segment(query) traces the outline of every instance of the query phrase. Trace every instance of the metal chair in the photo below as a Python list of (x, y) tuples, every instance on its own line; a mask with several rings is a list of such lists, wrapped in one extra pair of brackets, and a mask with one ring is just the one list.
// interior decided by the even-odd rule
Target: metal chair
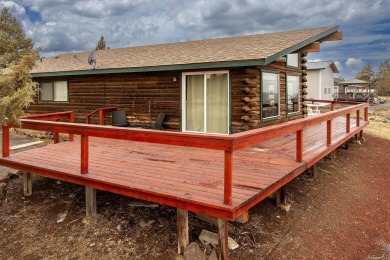
[(130, 124), (127, 120), (127, 117), (125, 111), (121, 110), (117, 110), (112, 112), (112, 126), (122, 127), (126, 127), (130, 126)]
[(163, 126), (162, 124), (165, 118), (166, 114), (161, 112), (161, 114), (160, 112), (156, 118), (154, 128), (155, 129), (159, 130), (163, 130)]

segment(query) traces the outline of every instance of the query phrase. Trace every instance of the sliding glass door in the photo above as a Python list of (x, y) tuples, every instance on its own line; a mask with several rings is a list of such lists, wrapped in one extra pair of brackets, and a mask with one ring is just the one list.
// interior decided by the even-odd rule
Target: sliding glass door
[(208, 72), (186, 73), (183, 74), (183, 80), (182, 84), (183, 88), (182, 123), (184, 131), (193, 132), (229, 134), (229, 91), (228, 72), (222, 71), (224, 72)]

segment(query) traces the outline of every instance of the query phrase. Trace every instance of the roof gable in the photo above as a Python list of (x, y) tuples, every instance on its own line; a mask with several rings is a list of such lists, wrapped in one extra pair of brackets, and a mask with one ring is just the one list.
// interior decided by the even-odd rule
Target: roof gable
[(328, 67), (330, 67), (332, 69), (333, 73), (339, 73), (339, 71), (336, 65), (333, 61), (319, 61), (317, 62), (308, 62), (306, 63), (307, 67), (307, 70), (316, 70), (325, 69)]
[(142, 46), (95, 51), (96, 69), (77, 59), (87, 60), (89, 52), (63, 54), (38, 61), (32, 72), (32, 76), (80, 75), (85, 74), (97, 74), (130, 72), (198, 69), (226, 67), (265, 65), (274, 61), (279, 57), (298, 50), (338, 31), (338, 26), (331, 26), (293, 31), (250, 35), (194, 41)]

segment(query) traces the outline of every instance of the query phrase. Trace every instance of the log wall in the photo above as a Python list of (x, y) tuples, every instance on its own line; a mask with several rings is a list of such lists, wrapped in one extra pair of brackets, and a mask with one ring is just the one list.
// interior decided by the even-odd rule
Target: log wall
[[(133, 126), (152, 126), (159, 112), (164, 112), (167, 116), (164, 122), (164, 128), (175, 130), (180, 130), (180, 118), (181, 114), (180, 95), (181, 71), (170, 71), (166, 72), (157, 72), (77, 76), (50, 78), (34, 78), (37, 82), (52, 80), (67, 80), (69, 88), (69, 103), (45, 103), (39, 102), (37, 96), (25, 113), (32, 114), (65, 111), (71, 110), (75, 112), (75, 122), (85, 122), (85, 116), (92, 111), (101, 107), (116, 106), (126, 111), (129, 120)], [(233, 68), (229, 69), (231, 82), (231, 128), (233, 133), (302, 118), (306, 112), (303, 100), (306, 95), (306, 64), (305, 54), (300, 54), (301, 63), (298, 69), (286, 67), (286, 58), (280, 58), (266, 66)], [(264, 69), (279, 72), (280, 84), (280, 117), (272, 120), (261, 120), (261, 72)], [(286, 76), (288, 72), (300, 73), (301, 107), (301, 112), (289, 117), (286, 112)], [(97, 124), (97, 115), (90, 121)]]

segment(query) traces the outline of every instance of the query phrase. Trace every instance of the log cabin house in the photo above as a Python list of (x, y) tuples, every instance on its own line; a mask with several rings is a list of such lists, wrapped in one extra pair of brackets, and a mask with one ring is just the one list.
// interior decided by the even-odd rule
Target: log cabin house
[(341, 39), (342, 35), (337, 26), (331, 26), (312, 29), (183, 42), (95, 51), (94, 55), (95, 65), (87, 64), (88, 52), (64, 54), (54, 57), (41, 59), (31, 74), (34, 80), (40, 83), (40, 89), (34, 103), (26, 110), (28, 114), (55, 112), (71, 110), (75, 112), (75, 122), (84, 122), (87, 114), (100, 107), (116, 107), (125, 111), (132, 126), (150, 126), (161, 111), (167, 114), (163, 128), (186, 132), (229, 134), (279, 123), (304, 117), (306, 112), (304, 102), (306, 95), (306, 56), (308, 52), (320, 51), (320, 42)]
[[(176, 43), (96, 51), (93, 57), (88, 53), (65, 54), (40, 60), (32, 73), (32, 78), (40, 83), (40, 90), (34, 103), (26, 111), (19, 126), (2, 126), (2, 155), (0, 165), (22, 170), (24, 196), (32, 195), (32, 173), (85, 186), (86, 216), (96, 215), (96, 189), (112, 192), (177, 208), (178, 253), (182, 255), (189, 242), (188, 212), (200, 213), (217, 218), (219, 259), (228, 259), (228, 221), (247, 221), (250, 209), (275, 192), (278, 204), (285, 204), (285, 185), (300, 174), (309, 169), (315, 170), (315, 164), (342, 145), (348, 146), (350, 138), (359, 134), (368, 123), (368, 103), (329, 101), (331, 108), (330, 112), (306, 118), (306, 53), (320, 50), (320, 42), (341, 39), (342, 35), (337, 26), (303, 30)], [(168, 116), (163, 125), (172, 132), (128, 127), (83, 124), (89, 112), (104, 107), (117, 107), (126, 112), (133, 126), (150, 125), (162, 111)], [(10, 151), (10, 131), (13, 127), (54, 132), (54, 144), (23, 151)], [(59, 142), (59, 133), (69, 134), (69, 142)], [(340, 103), (345, 107), (334, 109)], [(364, 108), (364, 117), (359, 116)], [(351, 120), (351, 113), (357, 116)]]

